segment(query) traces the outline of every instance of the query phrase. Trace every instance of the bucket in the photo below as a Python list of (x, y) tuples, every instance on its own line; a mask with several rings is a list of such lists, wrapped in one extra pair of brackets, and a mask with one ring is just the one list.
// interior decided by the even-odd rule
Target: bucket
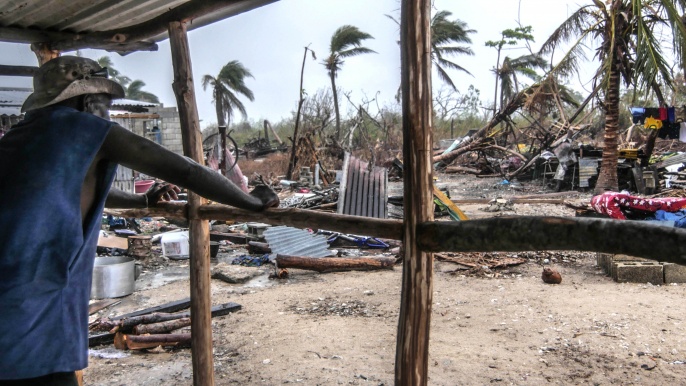
[(134, 184), (135, 189), (135, 193), (140, 194), (147, 192), (152, 186), (156, 182), (153, 180), (142, 180), (138, 181), (135, 181)]
[(134, 259), (128, 256), (108, 256), (104, 257), (96, 257), (94, 263), (91, 292), (90, 299), (115, 298), (125, 296), (134, 292), (135, 288), (135, 266)]
[(220, 246), (219, 242), (214, 241), (210, 241), (210, 257), (212, 258), (216, 258), (218, 254), (219, 250), (219, 246)]
[(166, 233), (161, 236), (161, 241), (163, 256), (173, 260), (189, 259), (189, 235), (188, 231), (180, 231), (178, 232), (172, 232)]

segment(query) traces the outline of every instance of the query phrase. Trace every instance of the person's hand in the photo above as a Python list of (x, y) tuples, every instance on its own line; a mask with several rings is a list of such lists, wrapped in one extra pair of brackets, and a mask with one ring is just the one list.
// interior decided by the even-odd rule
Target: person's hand
[(278, 207), (280, 201), (278, 196), (272, 189), (265, 185), (257, 185), (249, 194), (258, 198), (264, 204), (260, 210), (272, 207)]
[(175, 185), (167, 183), (158, 183), (156, 182), (145, 194), (147, 198), (149, 208), (150, 207), (154, 207), (160, 202), (166, 201), (177, 200), (178, 198), (178, 193), (180, 193), (180, 189)]

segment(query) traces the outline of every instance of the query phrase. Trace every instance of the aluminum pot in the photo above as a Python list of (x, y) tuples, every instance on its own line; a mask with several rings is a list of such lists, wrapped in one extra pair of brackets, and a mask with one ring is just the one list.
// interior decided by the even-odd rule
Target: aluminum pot
[(91, 293), (91, 299), (115, 298), (125, 296), (134, 292), (135, 288), (135, 263), (133, 258), (128, 256), (108, 256), (104, 257), (96, 257), (93, 271)]

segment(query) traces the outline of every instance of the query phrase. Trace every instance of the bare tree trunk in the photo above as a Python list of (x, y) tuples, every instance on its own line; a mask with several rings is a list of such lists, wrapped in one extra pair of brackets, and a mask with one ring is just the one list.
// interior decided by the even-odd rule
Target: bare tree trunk
[(305, 50), (301, 70), (300, 79), (299, 98), (293, 135), (291, 153), (288, 167), (286, 175), (286, 180), (291, 180), (293, 171), (295, 164), (298, 130), (299, 130), (300, 118), (302, 106), (304, 102), (303, 93), (303, 85), (304, 69), (309, 48), (305, 46)]
[(606, 110), (606, 121), (603, 152), (600, 171), (594, 192), (596, 194), (600, 194), (606, 191), (618, 191), (618, 185), (617, 169), (618, 161), (618, 155), (619, 109), (619, 98), (620, 76), (619, 71), (614, 67), (610, 73), (608, 89), (605, 102)]

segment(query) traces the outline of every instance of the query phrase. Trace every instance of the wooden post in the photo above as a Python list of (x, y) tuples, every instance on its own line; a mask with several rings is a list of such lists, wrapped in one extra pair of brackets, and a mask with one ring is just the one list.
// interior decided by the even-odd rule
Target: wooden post
[(404, 255), (401, 303), (397, 339), (395, 370), (395, 385), (427, 385), (430, 320), (432, 305), (433, 255), (420, 251), (417, 241), (417, 224), (433, 220), (432, 167), (432, 100), (431, 77), (431, 35), (430, 30), (431, 0), (403, 0), (401, 7), (401, 74), (403, 126), (404, 192)]
[(51, 49), (50, 44), (48, 43), (33, 43), (30, 47), (35, 54), (38, 60), (39, 66), (41, 66), (50, 60), (60, 56), (60, 51)]
[[(201, 220), (198, 216), (198, 209), (206, 200), (191, 191), (188, 196), (188, 209), (191, 269), (190, 274), (191, 293), (192, 335), (192, 357), (194, 386), (214, 386), (212, 347), (209, 236), (209, 224), (207, 220)], [(174, 72), (173, 87), (177, 101), (181, 125), (184, 154), (203, 165), (203, 152), (197, 107), (192, 76), (192, 70), (187, 35), (186, 24), (181, 22), (171, 22), (168, 27)]]

